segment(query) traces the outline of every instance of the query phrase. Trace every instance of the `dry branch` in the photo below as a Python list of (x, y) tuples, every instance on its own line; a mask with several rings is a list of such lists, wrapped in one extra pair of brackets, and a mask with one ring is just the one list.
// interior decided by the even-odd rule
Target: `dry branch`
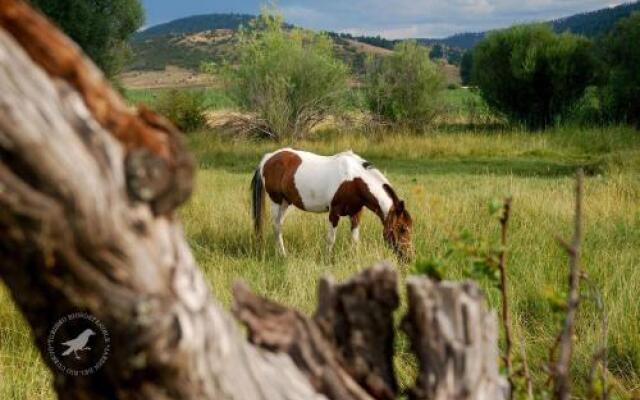
[(584, 175), (581, 169), (577, 172), (575, 196), (576, 198), (575, 208), (574, 227), (574, 234), (570, 244), (559, 238), (560, 243), (566, 251), (569, 257), (569, 289), (567, 301), (567, 310), (563, 329), (559, 338), (559, 357), (554, 367), (553, 374), (555, 383), (554, 390), (554, 397), (559, 400), (570, 400), (571, 384), (570, 371), (573, 346), (573, 338), (576, 315), (580, 300), (580, 282), (581, 270), (580, 263), (581, 259), (582, 227), (582, 217), (584, 190)]
[(502, 323), (504, 331), (506, 348), (504, 358), (506, 366), (507, 377), (509, 381), (512, 393), (514, 385), (512, 376), (513, 372), (512, 357), (512, 344), (511, 321), (508, 298), (508, 281), (506, 267), (507, 245), (507, 239), (508, 225), (511, 211), (512, 199), (508, 198), (504, 200), (503, 209), (503, 213), (500, 219), (501, 231), (501, 247), (498, 266), (500, 274), (500, 287), (502, 302)]

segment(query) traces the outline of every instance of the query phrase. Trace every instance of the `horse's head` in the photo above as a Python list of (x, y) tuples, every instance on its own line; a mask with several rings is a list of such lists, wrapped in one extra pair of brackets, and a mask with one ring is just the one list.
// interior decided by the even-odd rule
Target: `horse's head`
[(385, 219), (383, 235), (385, 240), (391, 247), (400, 259), (405, 260), (411, 259), (413, 255), (412, 236), (412, 219), (405, 207), (404, 201), (399, 199), (395, 192), (389, 185), (385, 184), (384, 188), (394, 202)]

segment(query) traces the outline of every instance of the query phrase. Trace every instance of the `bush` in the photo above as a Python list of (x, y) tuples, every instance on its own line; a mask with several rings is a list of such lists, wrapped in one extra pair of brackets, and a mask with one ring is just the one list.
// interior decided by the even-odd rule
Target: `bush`
[(602, 52), (607, 68), (606, 84), (602, 92), (602, 100), (605, 104), (605, 108), (608, 119), (615, 121), (632, 123), (640, 128), (640, 45), (640, 13), (634, 13), (631, 17), (621, 20), (612, 31), (601, 41)]
[(348, 85), (348, 68), (334, 57), (332, 41), (327, 36), (295, 28), (291, 29), (284, 27), (282, 18), (265, 10), (260, 17), (246, 29), (242, 30), (239, 39), (239, 62), (237, 67), (227, 68), (227, 79), (237, 103), (247, 110), (257, 113), (261, 123), (266, 127), (277, 140), (301, 138), (330, 115), (340, 111)]
[(596, 67), (589, 39), (567, 33), (560, 35), (555, 34), (547, 24), (535, 24), (518, 26), (489, 34), (486, 39), (479, 43), (473, 52), (473, 82), (478, 85), (485, 100), (493, 109), (503, 114), (512, 121), (522, 123), (531, 128), (545, 128), (581, 98), (586, 87), (593, 81)]
[(184, 132), (191, 132), (199, 129), (204, 126), (206, 121), (204, 113), (206, 109), (205, 101), (206, 97), (204, 91), (200, 90), (173, 89), (163, 93), (159, 96), (155, 107), (156, 111), (165, 116)]
[(404, 126), (411, 129), (420, 130), (433, 121), (441, 109), (441, 95), (445, 87), (445, 78), (435, 63), (430, 60), (428, 49), (419, 45), (414, 41), (405, 41), (396, 45), (393, 54), (383, 58), (370, 58), (368, 63), (366, 77), (366, 98), (370, 111), (392, 123)]
[(605, 108), (603, 104), (601, 90), (595, 86), (590, 86), (585, 91), (584, 95), (568, 110), (564, 119), (569, 122), (583, 126), (601, 125), (605, 120)]

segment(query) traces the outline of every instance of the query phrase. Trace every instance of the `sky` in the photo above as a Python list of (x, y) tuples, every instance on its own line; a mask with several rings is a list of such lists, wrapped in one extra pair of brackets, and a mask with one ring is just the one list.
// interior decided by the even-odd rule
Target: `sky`
[[(363, 35), (379, 35), (391, 39), (425, 37), (438, 38), (464, 32), (476, 32), (509, 26), (515, 23), (529, 22), (553, 19), (621, 4), (625, 0), (350, 0), (280, 0), (275, 3), (288, 22), (307, 28), (318, 30), (328, 30)], [(266, 2), (262, 0), (142, 0), (147, 14), (146, 27), (178, 18), (199, 14), (230, 12), (256, 14)]]

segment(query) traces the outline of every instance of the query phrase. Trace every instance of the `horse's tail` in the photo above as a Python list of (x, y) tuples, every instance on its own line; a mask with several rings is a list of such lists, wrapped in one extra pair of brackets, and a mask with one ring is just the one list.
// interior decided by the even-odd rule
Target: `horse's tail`
[(265, 194), (266, 194), (263, 181), (261, 174), (261, 169), (259, 166), (255, 172), (251, 183), (252, 199), (252, 213), (255, 232), (259, 239), (262, 235), (262, 231), (265, 207)]

